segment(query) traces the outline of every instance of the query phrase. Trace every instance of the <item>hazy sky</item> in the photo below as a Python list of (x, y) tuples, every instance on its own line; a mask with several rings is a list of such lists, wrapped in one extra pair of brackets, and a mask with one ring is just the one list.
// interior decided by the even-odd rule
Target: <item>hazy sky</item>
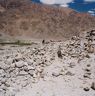
[(79, 1), (90, 2), (95, 2), (95, 0), (39, 0), (43, 3), (48, 4), (65, 4), (70, 3), (75, 1)]
[(64, 4), (62, 3), (66, 4), (74, 1), (72, 0), (39, 0), (42, 2), (48, 4)]

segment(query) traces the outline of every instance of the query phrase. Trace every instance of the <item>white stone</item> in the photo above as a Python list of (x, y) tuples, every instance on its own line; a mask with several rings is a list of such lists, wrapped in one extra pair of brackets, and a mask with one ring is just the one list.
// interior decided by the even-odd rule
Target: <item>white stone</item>
[(24, 71), (20, 71), (19, 74), (20, 75), (27, 75), (28, 73)]
[(35, 70), (35, 67), (32, 66), (28, 66), (28, 70)]
[(16, 67), (20, 68), (24, 66), (24, 62), (22, 61), (18, 61), (20, 62), (16, 62)]
[(15, 63), (13, 63), (12, 65), (11, 63), (11, 68), (14, 68), (15, 67)]

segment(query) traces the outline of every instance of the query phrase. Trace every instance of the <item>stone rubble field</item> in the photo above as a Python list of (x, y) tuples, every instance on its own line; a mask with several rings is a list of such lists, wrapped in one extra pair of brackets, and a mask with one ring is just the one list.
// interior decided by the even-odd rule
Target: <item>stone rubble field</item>
[(95, 31), (91, 31), (81, 35), (80, 37), (73, 37), (69, 40), (65, 41), (53, 41), (45, 42), (47, 41), (36, 43), (30, 46), (26, 46), (6, 45), (0, 45), (0, 96), (95, 96)]

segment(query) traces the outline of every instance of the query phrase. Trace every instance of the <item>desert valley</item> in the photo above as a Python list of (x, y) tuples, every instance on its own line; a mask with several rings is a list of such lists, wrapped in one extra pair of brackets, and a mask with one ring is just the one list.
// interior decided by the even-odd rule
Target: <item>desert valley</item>
[(87, 13), (81, 13), (77, 12), (74, 10), (69, 8), (53, 6), (42, 4), (44, 5), (34, 3), (29, 0), (0, 0), (0, 96), (95, 96), (95, 17)]

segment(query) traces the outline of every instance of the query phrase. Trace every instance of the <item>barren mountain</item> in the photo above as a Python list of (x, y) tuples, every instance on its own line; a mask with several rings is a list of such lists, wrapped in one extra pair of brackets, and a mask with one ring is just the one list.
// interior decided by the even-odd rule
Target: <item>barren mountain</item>
[(73, 36), (74, 35), (78, 36), (80, 33), (81, 32), (88, 30), (93, 29), (95, 28), (95, 17), (92, 16), (86, 13), (79, 13), (71, 9), (67, 8), (52, 6), (46, 5), (36, 4), (32, 2), (31, 1), (31, 4), (29, 0), (0, 0), (0, 35), (1, 37), (5, 36), (9, 36), (14, 38), (31, 38), (48, 39), (60, 39), (69, 38)]

